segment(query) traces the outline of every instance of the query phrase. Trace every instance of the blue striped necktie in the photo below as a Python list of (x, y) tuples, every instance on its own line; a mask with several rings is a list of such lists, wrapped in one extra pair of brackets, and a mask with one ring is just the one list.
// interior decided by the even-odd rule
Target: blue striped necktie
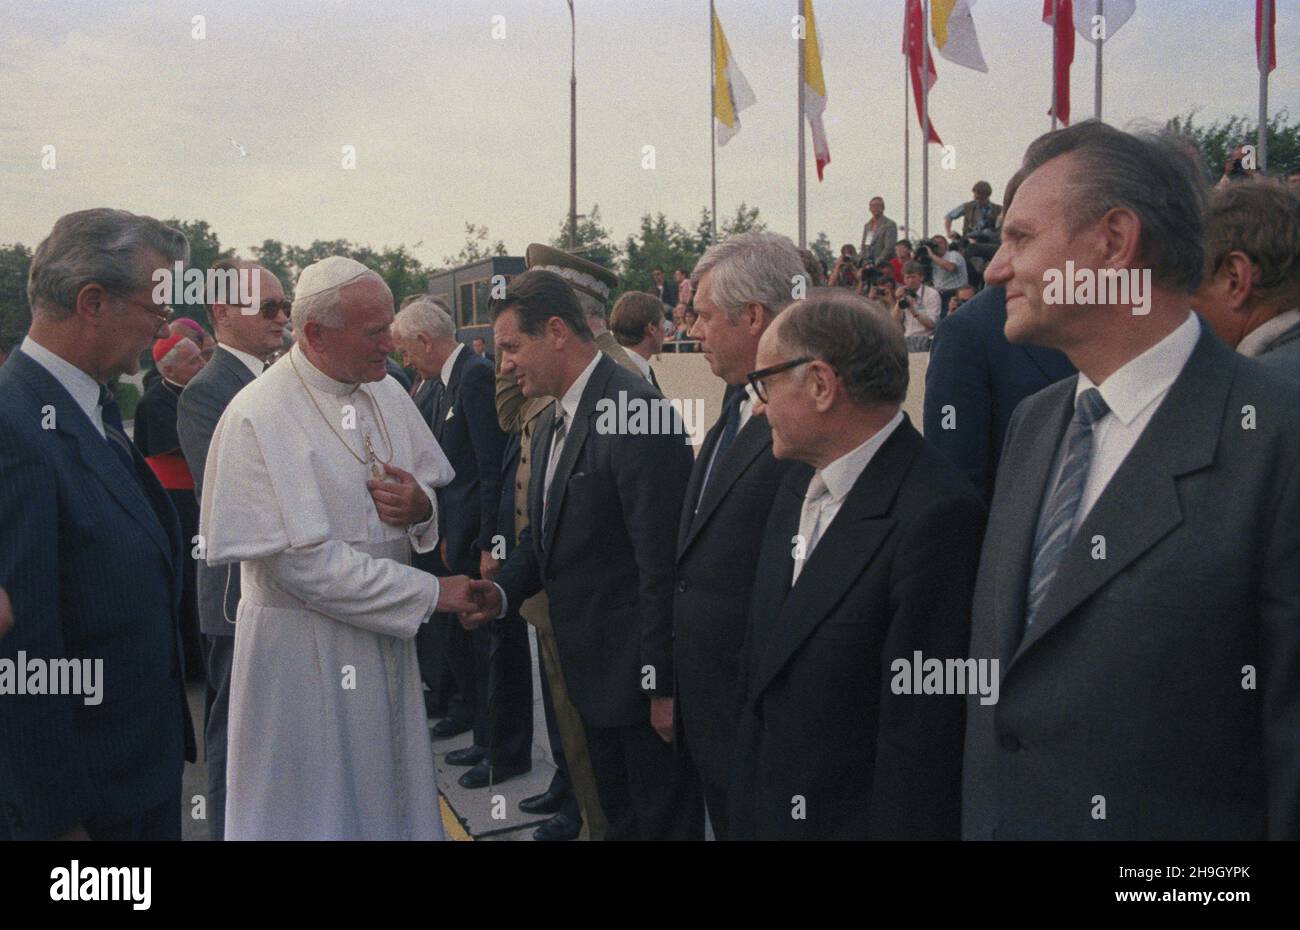
[(127, 469), (128, 473), (140, 481), (131, 451), (130, 442), (125, 433), (124, 426), (114, 394), (106, 385), (100, 385), (100, 403), (107, 442)]
[(1072, 537), (1072, 527), (1086, 484), (1093, 447), (1093, 425), (1108, 412), (1108, 406), (1098, 390), (1090, 387), (1077, 397), (1075, 413), (1065, 436), (1065, 458), (1060, 474), (1040, 518), (1034, 542), (1032, 567), (1026, 603), (1026, 629), (1031, 627)]

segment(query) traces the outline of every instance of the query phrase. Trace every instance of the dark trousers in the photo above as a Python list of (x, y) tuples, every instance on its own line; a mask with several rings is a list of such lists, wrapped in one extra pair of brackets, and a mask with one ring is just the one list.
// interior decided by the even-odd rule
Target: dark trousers
[(563, 794), (564, 798), (561, 813), (580, 823), (583, 819), (577, 797), (571, 786), (566, 758), (560, 733), (557, 716), (553, 705), (543, 651), (539, 649), (540, 679), (542, 692), (544, 715), (549, 745), (556, 770), (548, 790), (555, 794)]
[(703, 840), (703, 800), (698, 780), (689, 766), (670, 744), (663, 741), (650, 725), (648, 705), (646, 722), (622, 727), (586, 727), (587, 742), (601, 804), (608, 822), (606, 840)]
[(427, 623), (421, 625), (416, 636), (417, 657), (422, 680), (428, 688), (426, 698), (428, 705), (460, 721), (469, 722), (472, 715), (472, 709), (464, 698), (458, 692), (452, 670), (447, 660), (445, 645), (447, 634), (444, 628), (446, 623), (456, 621), (444, 614), (435, 613)]
[(224, 818), (226, 794), (227, 734), (231, 675), (235, 640), (232, 636), (208, 636), (209, 649), (207, 670), (211, 700), (207, 709), (204, 734), (204, 755), (207, 769), (208, 793), (206, 808), (209, 838), (215, 841), (224, 840)]
[(523, 768), (531, 767), (533, 734), (533, 709), (531, 659), (526, 623), (515, 611), (499, 621), (493, 621), (472, 632), (469, 637), (475, 663), (474, 743), (488, 750), (490, 765)]
[(90, 819), (84, 825), (91, 840), (98, 841), (178, 841), (182, 840), (180, 787), (178, 783), (176, 794), (161, 804), (132, 817), (118, 820)]
[(198, 532), (199, 516), (198, 503), (192, 490), (167, 491), (177, 512), (182, 532), (183, 562), (182, 596), (180, 618), (182, 647), (187, 680), (196, 682), (204, 679), (205, 663), (203, 637), (200, 631), (200, 623), (197, 602), (197, 566), (193, 557), (194, 539)]
[(482, 633), (477, 644), (477, 649), (486, 649), (486, 628), (482, 627), (475, 631), (468, 631), (463, 628), (455, 615), (435, 614), (429, 623), (440, 622), (439, 632), (441, 636), (440, 647), (454, 683), (454, 694), (449, 705), (448, 715), (457, 721), (474, 726), (476, 745), (481, 734), (479, 728), (486, 724), (481, 720), (478, 705), (479, 691), (478, 672), (480, 661), (476, 653), (476, 634)]

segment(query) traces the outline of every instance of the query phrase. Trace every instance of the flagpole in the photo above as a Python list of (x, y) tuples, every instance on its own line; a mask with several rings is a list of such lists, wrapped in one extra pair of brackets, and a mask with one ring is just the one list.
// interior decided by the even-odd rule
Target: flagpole
[(806, 248), (806, 186), (804, 122), (805, 110), (803, 90), (805, 66), (805, 44), (807, 40), (807, 23), (803, 17), (804, 11), (803, 0), (797, 0), (799, 21), (803, 28), (803, 35), (798, 46), (798, 227), (798, 240), (799, 248)]
[(921, 226), (923, 239), (928, 239), (929, 177), (929, 149), (931, 130), (928, 112), (929, 72), (930, 65), (928, 51), (930, 9), (929, 0), (923, 0), (923, 15), (921, 35), (923, 56), (922, 65), (922, 90), (923, 94), (922, 119), (922, 209)]
[[(904, 55), (904, 207), (904, 228), (907, 232), (907, 237), (911, 236), (910, 217), (910, 114), (909, 67), (910, 55)], [(909, 32), (907, 24), (907, 15), (905, 10), (905, 35)]]
[(1102, 35), (1096, 40), (1095, 81), (1094, 95), (1095, 99), (1095, 118), (1100, 122), (1102, 118), (1103, 57), (1103, 48), (1108, 30), (1104, 19), (1104, 0), (1098, 0), (1098, 15), (1101, 19)]
[(1061, 13), (1059, 3), (1053, 0), (1052, 45), (1052, 89), (1051, 112), (1051, 130), (1055, 131), (1058, 127), (1058, 93), (1057, 80), (1059, 51), (1058, 46), (1057, 20)]
[(1259, 111), (1257, 135), (1257, 165), (1260, 172), (1267, 171), (1268, 153), (1268, 93), (1272, 10), (1272, 0), (1263, 0), (1259, 25), (1260, 39), (1258, 64), (1260, 73), (1259, 80)]
[(710, 103), (709, 130), (711, 157), (711, 218), (712, 242), (717, 242), (717, 196), (716, 173), (716, 134), (714, 124), (716, 109), (716, 44), (714, 0), (710, 0), (709, 8), (710, 20)]
[(568, 0), (571, 17), (571, 49), (570, 122), (570, 200), (568, 246), (571, 252), (576, 250), (577, 197), (576, 144), (576, 18), (573, 0)]

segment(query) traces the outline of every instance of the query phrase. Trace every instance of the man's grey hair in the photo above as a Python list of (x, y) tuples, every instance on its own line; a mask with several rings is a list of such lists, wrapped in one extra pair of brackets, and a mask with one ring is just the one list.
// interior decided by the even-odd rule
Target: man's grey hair
[(585, 316), (598, 318), (608, 324), (609, 311), (605, 302), (590, 294), (575, 288), (574, 293), (577, 298), (579, 305)]
[[(808, 297), (791, 305), (775, 322), (777, 343), (788, 360), (807, 355), (826, 362), (839, 374), (852, 401), (862, 407), (901, 404), (906, 396), (909, 379), (908, 352), (902, 332), (882, 305), (840, 288), (820, 288), (810, 291)], [(805, 376), (806, 366), (800, 366), (795, 377), (801, 381)]]
[(120, 209), (96, 208), (67, 214), (57, 220), (52, 231), (36, 248), (29, 271), (27, 293), (32, 312), (54, 319), (65, 319), (74, 313), (77, 295), (88, 284), (97, 283), (114, 296), (124, 296), (128, 293), (155, 284), (140, 267), (145, 251), (158, 251), (169, 263), (189, 261), (189, 244), (185, 234), (151, 217), (137, 215)]
[(344, 283), (304, 298), (295, 298), (292, 305), (291, 318), (293, 329), (296, 333), (304, 332), (306, 324), (313, 320), (328, 328), (342, 328), (345, 324), (340, 291), (346, 287), (368, 278), (373, 278), (387, 285), (379, 274), (369, 269), (367, 273)]
[(1172, 136), (1146, 132), (1128, 133), (1092, 119), (1041, 136), (1028, 147), (1021, 167), (1026, 177), (1050, 160), (1073, 153), (1077, 163), (1067, 183), (1068, 204), (1062, 218), (1070, 224), (1073, 233), (1098, 220), (1111, 209), (1122, 208), (1132, 211), (1140, 222), (1138, 265), (1150, 269), (1154, 282), (1192, 294), (1198, 287), (1204, 267), (1203, 219), (1208, 187), (1186, 149)]
[(423, 295), (412, 301), (400, 310), (394, 319), (391, 330), (401, 338), (413, 339), (420, 333), (424, 333), (435, 339), (454, 338), (455, 328), (449, 308), (440, 298), (430, 295)]
[(744, 307), (756, 302), (773, 314), (779, 313), (791, 303), (796, 282), (803, 281), (805, 289), (812, 284), (799, 253), (790, 238), (774, 233), (750, 232), (732, 235), (709, 248), (697, 263), (691, 276), (692, 285), (697, 294), (703, 276), (710, 275), (710, 299), (725, 311), (730, 322), (735, 323)]
[(158, 371), (165, 376), (171, 372), (179, 365), (200, 353), (199, 349), (193, 341), (187, 338), (183, 338), (174, 345), (157, 363)]

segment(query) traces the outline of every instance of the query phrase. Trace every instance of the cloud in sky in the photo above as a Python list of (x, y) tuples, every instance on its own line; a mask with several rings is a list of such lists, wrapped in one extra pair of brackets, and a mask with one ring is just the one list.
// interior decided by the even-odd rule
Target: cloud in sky
[[(244, 250), (268, 237), (295, 244), (338, 237), (378, 246), (406, 244), (427, 263), (460, 249), (465, 221), (484, 224), (514, 252), (558, 232), (568, 206), (569, 17), (564, 0), (404, 0), (400, 2), (69, 2), (5, 2), (0, 18), (0, 242), (39, 242), (60, 214), (99, 204), (210, 222), (225, 244)], [(579, 209), (599, 202), (605, 222), (621, 240), (651, 211), (692, 226), (709, 198), (708, 4), (703, 0), (577, 0)], [(826, 124), (833, 161), (819, 185), (809, 157), (809, 237), (824, 229), (835, 244), (858, 239), (870, 195), (882, 193), (894, 218), (903, 214), (901, 0), (816, 0), (828, 97)], [(1029, 141), (1048, 128), (1051, 34), (1035, 0), (980, 0), (973, 9), (989, 73), (984, 75), (939, 60), (931, 117), (957, 158), (954, 170), (942, 170), (938, 148), (931, 149), (930, 229), (983, 177), (1000, 193)], [(1247, 0), (1140, 0), (1135, 17), (1106, 45), (1106, 119), (1116, 125), (1151, 124), (1196, 108), (1206, 121), (1256, 110), (1252, 4)], [(795, 235), (795, 0), (716, 0), (732, 50), (758, 97), (739, 136), (718, 153), (719, 213), (730, 214), (742, 200), (759, 207), (770, 228)], [(1270, 88), (1270, 109), (1300, 115), (1300, 69), (1284, 40)], [(1093, 53), (1080, 42), (1071, 81), (1076, 119), (1092, 114)], [(1278, 0), (1277, 35), (1295, 35), (1300, 25), (1300, 0)], [(912, 113), (912, 221), (920, 227), (919, 133)], [(45, 145), (55, 145), (57, 169), (40, 167)], [(343, 169), (344, 146), (355, 146), (356, 170)], [(655, 169), (642, 168), (646, 145), (655, 146)], [(195, 16), (204, 16), (205, 38), (193, 38)]]

